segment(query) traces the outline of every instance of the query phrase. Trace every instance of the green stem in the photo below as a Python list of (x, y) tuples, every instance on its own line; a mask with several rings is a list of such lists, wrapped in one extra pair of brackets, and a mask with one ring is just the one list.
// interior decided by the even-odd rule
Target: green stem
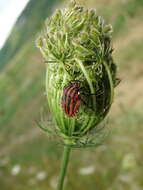
[(109, 104), (111, 105), (113, 101), (114, 92), (113, 81), (111, 74), (111, 72), (107, 64), (108, 63), (103, 62), (103, 64), (107, 72), (108, 77), (110, 86), (111, 93), (110, 97), (110, 101)]
[[(78, 59), (75, 59), (76, 61), (79, 65), (88, 83), (90, 88), (91, 94), (95, 94), (95, 91), (91, 80), (85, 68), (82, 63), (83, 62)], [(94, 111), (96, 111), (96, 96), (92, 96), (93, 101)]]
[(63, 159), (62, 160), (60, 174), (59, 179), (58, 190), (63, 190), (63, 186), (66, 173), (68, 163), (69, 159), (69, 157), (71, 149), (69, 146), (64, 146)]

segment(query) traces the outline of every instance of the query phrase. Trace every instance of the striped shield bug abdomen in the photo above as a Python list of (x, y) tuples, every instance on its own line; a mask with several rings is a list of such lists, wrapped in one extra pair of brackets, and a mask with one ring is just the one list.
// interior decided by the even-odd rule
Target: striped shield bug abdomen
[(80, 93), (80, 88), (79, 81), (75, 81), (77, 80), (74, 81), (70, 81), (72, 82), (68, 85), (64, 87), (63, 91), (62, 100), (61, 102), (62, 108), (64, 112), (67, 116), (71, 117), (75, 116), (76, 113), (78, 113), (81, 102)]

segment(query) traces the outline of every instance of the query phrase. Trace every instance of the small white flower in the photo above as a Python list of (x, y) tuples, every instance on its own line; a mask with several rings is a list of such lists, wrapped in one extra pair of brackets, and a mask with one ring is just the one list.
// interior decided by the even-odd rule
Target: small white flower
[(93, 166), (87, 166), (89, 167), (80, 168), (78, 171), (79, 174), (84, 175), (88, 175), (94, 173), (95, 169), (95, 167)]
[(14, 166), (13, 167), (11, 170), (11, 174), (15, 176), (16, 175), (18, 175), (21, 169), (21, 166), (18, 164)]
[(37, 173), (36, 178), (38, 180), (43, 180), (47, 177), (47, 173), (45, 171), (41, 171)]

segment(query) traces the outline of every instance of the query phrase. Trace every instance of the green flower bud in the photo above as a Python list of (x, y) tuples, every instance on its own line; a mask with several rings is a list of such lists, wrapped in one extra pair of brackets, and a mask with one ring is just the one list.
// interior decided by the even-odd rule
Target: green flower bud
[[(78, 6), (73, 0), (67, 9), (57, 10), (53, 16), (47, 21), (44, 33), (37, 41), (37, 45), (40, 49), (47, 65), (46, 80), (46, 95), (47, 93), (49, 107), (57, 126), (56, 129), (57, 133), (63, 138), (65, 143), (70, 144), (76, 144), (76, 141), (84, 136), (94, 128), (98, 128), (98, 124), (103, 120), (109, 111), (110, 108), (113, 101), (114, 88), (116, 84), (116, 66), (114, 63), (112, 56), (111, 37), (112, 29), (111, 25), (107, 25), (104, 21), (102, 17), (96, 15), (95, 10), (88, 10)], [(71, 81), (78, 81), (79, 84), (78, 89), (79, 97), (74, 99), (74, 105), (73, 107), (72, 96), (69, 91), (66, 95), (65, 105), (62, 105), (62, 98), (65, 92), (65, 86), (72, 85)], [(61, 106), (67, 106), (69, 109), (74, 107), (80, 97), (80, 103), (78, 108), (73, 115), (68, 115)]]

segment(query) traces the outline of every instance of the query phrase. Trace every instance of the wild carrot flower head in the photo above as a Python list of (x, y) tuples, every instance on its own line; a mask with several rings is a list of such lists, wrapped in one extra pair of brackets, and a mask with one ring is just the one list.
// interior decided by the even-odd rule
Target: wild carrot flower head
[(112, 55), (111, 37), (112, 31), (111, 25), (106, 24), (102, 17), (96, 15), (96, 11), (93, 9), (88, 10), (78, 5), (72, 0), (68, 8), (59, 10), (56, 11), (52, 17), (47, 20), (43, 34), (37, 39), (37, 44), (45, 60), (47, 66), (46, 79), (46, 92), (51, 113), (56, 124), (56, 132), (63, 138), (65, 143), (70, 144), (76, 144), (79, 140), (81, 138), (85, 136), (93, 129), (98, 129), (98, 125), (105, 117), (109, 111), (110, 108), (113, 101), (114, 88), (116, 85), (116, 66), (113, 60)]

